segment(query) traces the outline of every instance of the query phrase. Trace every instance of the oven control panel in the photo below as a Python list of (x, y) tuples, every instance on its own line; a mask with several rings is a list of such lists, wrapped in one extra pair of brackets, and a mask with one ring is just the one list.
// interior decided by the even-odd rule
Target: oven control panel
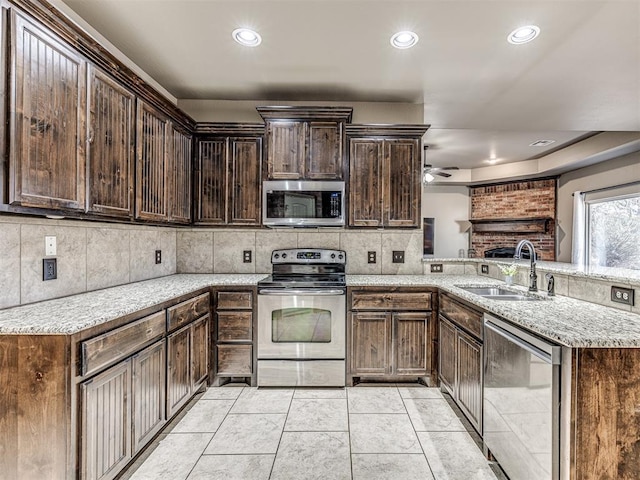
[(284, 249), (282, 250), (275, 250), (272, 252), (271, 263), (274, 264), (282, 263), (305, 264), (315, 263), (328, 264), (346, 264), (346, 252), (341, 250), (321, 249)]

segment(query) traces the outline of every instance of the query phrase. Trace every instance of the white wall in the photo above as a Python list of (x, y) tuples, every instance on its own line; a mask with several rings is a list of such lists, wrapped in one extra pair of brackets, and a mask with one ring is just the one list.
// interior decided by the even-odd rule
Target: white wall
[(445, 186), (430, 185), (423, 187), (422, 206), (422, 217), (435, 217), (435, 233), (434, 256), (438, 258), (458, 258), (458, 249), (469, 249), (468, 220), (470, 216), (470, 210), (469, 189), (465, 186)]
[(557, 237), (557, 260), (561, 262), (571, 262), (571, 248), (573, 213), (573, 201), (572, 192), (577, 191), (584, 191), (617, 185), (640, 180), (640, 151), (566, 173), (560, 176), (558, 184), (557, 201), (557, 220), (558, 224)]

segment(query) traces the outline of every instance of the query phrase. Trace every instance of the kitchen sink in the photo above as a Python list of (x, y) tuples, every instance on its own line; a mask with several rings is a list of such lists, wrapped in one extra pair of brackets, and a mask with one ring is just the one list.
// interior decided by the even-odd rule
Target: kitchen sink
[(497, 286), (495, 287), (484, 287), (462, 286), (456, 286), (468, 292), (490, 299), (506, 301), (533, 301), (544, 300), (544, 297), (527, 294)]

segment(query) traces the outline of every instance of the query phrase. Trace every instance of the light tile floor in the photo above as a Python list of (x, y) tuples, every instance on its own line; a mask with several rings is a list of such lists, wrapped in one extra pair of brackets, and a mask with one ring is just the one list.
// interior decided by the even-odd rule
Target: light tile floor
[(210, 388), (189, 405), (122, 478), (133, 480), (313, 480), (360, 480), (492, 480), (504, 478), (497, 467), (486, 460), (477, 444), (477, 436), (456, 413), (438, 389), (412, 385), (364, 385), (342, 389), (260, 389), (231, 385)]

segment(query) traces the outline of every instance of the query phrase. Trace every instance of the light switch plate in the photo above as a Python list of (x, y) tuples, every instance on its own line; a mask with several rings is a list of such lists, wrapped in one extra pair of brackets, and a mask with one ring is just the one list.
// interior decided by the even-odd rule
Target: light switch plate
[(45, 236), (45, 255), (48, 256), (56, 256), (57, 254), (57, 243), (56, 236)]
[(434, 263), (430, 264), (430, 272), (433, 273), (442, 273), (443, 271), (443, 264), (439, 263)]
[(483, 264), (481, 266), (481, 273), (484, 274), (489, 274), (489, 265)]

